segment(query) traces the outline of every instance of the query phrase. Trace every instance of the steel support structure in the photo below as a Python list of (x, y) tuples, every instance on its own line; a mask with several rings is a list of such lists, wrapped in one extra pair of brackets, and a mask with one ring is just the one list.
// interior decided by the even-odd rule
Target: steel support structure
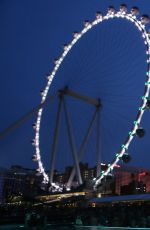
[(56, 151), (57, 153), (58, 140), (59, 132), (61, 120), (62, 103), (63, 98), (63, 94), (60, 94), (59, 97), (59, 102), (56, 118), (56, 120), (54, 132), (54, 136), (52, 146), (52, 151), (50, 165), (50, 171), (49, 180), (50, 184), (53, 183), (54, 169), (55, 165)]
[(100, 100), (91, 98), (91, 97), (84, 95), (82, 95), (69, 89), (70, 88), (66, 87), (62, 90), (64, 93), (64, 94), (68, 95), (77, 99), (79, 99), (83, 101), (93, 105), (98, 106), (100, 105)]
[[(92, 117), (92, 119), (86, 133), (82, 143), (80, 147), (79, 153), (78, 156), (78, 162), (79, 160), (79, 163), (82, 158), (85, 152), (85, 149), (87, 145), (88, 141), (93, 130), (97, 115), (99, 109), (96, 108)], [(75, 167), (73, 168), (71, 173), (67, 184), (67, 188), (70, 188), (74, 178), (76, 170), (75, 171)]]
[(10, 133), (14, 131), (14, 130), (18, 128), (26, 122), (40, 110), (38, 109), (41, 109), (48, 105), (50, 101), (51, 102), (57, 95), (60, 95), (57, 93), (53, 95), (48, 97), (45, 101), (35, 107), (30, 111), (21, 117), (15, 122), (10, 125), (1, 132), (0, 133), (0, 139), (4, 138), (6, 136)]
[(68, 132), (68, 136), (71, 148), (72, 153), (75, 166), (76, 173), (77, 179), (77, 180), (80, 186), (82, 183), (82, 179), (80, 171), (79, 162), (78, 158), (76, 145), (74, 136), (73, 131), (71, 120), (68, 110), (66, 100), (65, 102), (65, 98), (63, 98), (63, 102), (65, 115), (67, 127)]
[(96, 129), (97, 133), (96, 138), (96, 159), (97, 163), (96, 176), (97, 177), (100, 175), (101, 171), (101, 154), (100, 147), (101, 149), (100, 142), (100, 110), (98, 107), (97, 118), (97, 125)]

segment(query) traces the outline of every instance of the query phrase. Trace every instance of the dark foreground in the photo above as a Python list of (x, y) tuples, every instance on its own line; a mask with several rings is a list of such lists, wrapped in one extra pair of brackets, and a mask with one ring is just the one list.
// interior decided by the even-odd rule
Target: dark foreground
[[(91, 230), (102, 229), (150, 229), (150, 206), (149, 202), (142, 204), (141, 203), (135, 204), (119, 204), (103, 205), (99, 207), (89, 207), (85, 208), (81, 207), (76, 208), (74, 207), (60, 207), (42, 206), (26, 206), (22, 205), (12, 206), (12, 205), (0, 207), (0, 229), (35, 229), (68, 230), (72, 230), (76, 229), (80, 230), (93, 229)], [(27, 226), (30, 227), (30, 228), (25, 227)], [(45, 228), (41, 226), (46, 226)]]
[(23, 229), (30, 230), (30, 229), (37, 230), (39, 229), (43, 230), (41, 229), (50, 230), (99, 230), (97, 229), (106, 230), (116, 230), (114, 229), (119, 230), (146, 230), (150, 228), (137, 228), (121, 227), (111, 227), (95, 226), (76, 226), (72, 225), (71, 227), (71, 225), (67, 226), (67, 225), (65, 226), (51, 225), (50, 224), (48, 225), (44, 228), (25, 228), (24, 225), (4, 225), (0, 226), (0, 230), (19, 230)]

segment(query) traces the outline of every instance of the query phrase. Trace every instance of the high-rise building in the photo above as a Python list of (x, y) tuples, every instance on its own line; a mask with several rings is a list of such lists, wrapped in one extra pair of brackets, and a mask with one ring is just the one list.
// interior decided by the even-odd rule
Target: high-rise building
[(114, 169), (115, 182), (116, 184), (116, 194), (120, 195), (121, 194), (132, 194), (139, 193), (150, 192), (150, 171), (147, 170), (142, 168), (127, 166), (129, 165), (117, 165), (119, 166)]

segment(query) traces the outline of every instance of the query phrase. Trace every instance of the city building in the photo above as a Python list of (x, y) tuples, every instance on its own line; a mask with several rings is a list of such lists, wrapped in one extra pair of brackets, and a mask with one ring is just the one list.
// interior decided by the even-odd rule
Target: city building
[(142, 168), (136, 167), (132, 167), (124, 164), (120, 165), (114, 169), (115, 185), (115, 193), (119, 195), (124, 195), (140, 193), (150, 192), (150, 171)]
[[(49, 187), (47, 186), (42, 187), (42, 177), (36, 174), (36, 170), (24, 168), (20, 166), (16, 165), (8, 169), (4, 169), (0, 168), (0, 202), (11, 202), (14, 197), (21, 197), (22, 199), (29, 200), (35, 196), (39, 196), (45, 194), (45, 195), (49, 193)], [(112, 195), (124, 195), (135, 194), (146, 193), (150, 192), (150, 171), (142, 168), (128, 166), (127, 164), (120, 164), (115, 167), (112, 173), (112, 176), (104, 178), (98, 188), (98, 191), (101, 196)], [(89, 167), (88, 163), (80, 163), (80, 169), (83, 182), (83, 185), (79, 187), (78, 191), (83, 191), (88, 192), (93, 190), (93, 186), (92, 181), (96, 176), (96, 167)], [(73, 166), (67, 166), (64, 171), (60, 173), (56, 170), (54, 170), (54, 182), (65, 186), (67, 183), (73, 168)], [(75, 176), (72, 184), (72, 188), (77, 188), (78, 184)], [(107, 164), (101, 164), (101, 170), (107, 170)]]
[(5, 175), (7, 170), (3, 168), (0, 168), (0, 203), (3, 202), (4, 198), (4, 185)]
[(1, 170), (0, 173), (0, 194), (1, 202), (10, 202), (14, 197), (18, 196), (23, 197), (27, 199), (29, 199), (30, 196), (33, 196), (39, 193), (39, 186), (42, 180), (42, 178), (36, 175), (36, 170), (29, 169), (21, 167), (22, 166), (14, 165), (16, 166), (11, 166), (11, 168), (9, 169)]
[[(117, 195), (124, 195), (141, 193), (150, 192), (150, 171), (147, 170), (142, 168), (129, 166), (126, 164), (118, 164), (120, 165), (116, 165), (113, 172), (113, 176), (112, 180), (103, 180), (103, 186), (99, 185), (99, 190), (102, 194), (107, 195), (112, 195), (110, 194)], [(94, 167), (89, 167), (88, 163), (80, 163), (80, 169), (83, 182), (87, 182), (86, 183), (96, 177), (96, 166)], [(59, 172), (55, 170), (54, 176), (55, 180), (55, 182), (62, 184), (66, 184), (69, 178), (71, 172), (73, 168), (72, 166), (68, 166), (67, 168), (66, 166), (64, 173), (59, 173)], [(101, 163), (101, 167), (102, 171), (107, 169), (107, 164), (106, 164)], [(76, 177), (74, 177), (73, 186), (75, 187), (78, 185), (76, 179)]]

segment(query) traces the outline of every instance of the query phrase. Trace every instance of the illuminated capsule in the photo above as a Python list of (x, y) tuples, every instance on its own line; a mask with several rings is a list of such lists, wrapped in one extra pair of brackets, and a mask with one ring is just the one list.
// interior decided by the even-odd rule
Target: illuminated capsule
[(39, 167), (38, 169), (37, 167), (36, 172), (39, 172), (40, 174), (41, 171)]
[(96, 19), (102, 19), (102, 17), (103, 17), (101, 12), (97, 12), (96, 15)]
[(32, 156), (32, 161), (35, 161), (33, 162), (37, 161), (37, 156), (35, 155)]
[(131, 157), (128, 153), (124, 153), (122, 157), (123, 158), (121, 158), (124, 163), (128, 163), (131, 159)]
[(133, 7), (131, 10), (131, 14), (134, 15), (138, 15), (139, 13), (139, 8), (137, 7)]
[(36, 176), (41, 176), (41, 172), (39, 168), (37, 169), (36, 170)]
[(146, 103), (146, 108), (149, 109), (150, 109), (150, 99), (148, 99)]
[(35, 139), (33, 139), (32, 141), (31, 139), (31, 143), (34, 147), (35, 143)]
[(143, 15), (141, 18), (141, 23), (145, 25), (149, 23), (149, 16), (147, 15)]
[(127, 11), (127, 6), (125, 4), (121, 4), (120, 6), (120, 10), (122, 13), (126, 13)]
[(36, 123), (33, 123), (32, 125), (33, 129), (36, 129)]
[(136, 135), (141, 138), (145, 135), (145, 130), (141, 127), (139, 127), (136, 131)]
[(76, 31), (73, 32), (73, 37), (76, 38), (77, 37), (79, 33)]
[(48, 81), (52, 79), (51, 75), (47, 75), (47, 79)]
[(44, 94), (44, 90), (41, 90), (40, 93), (41, 96), (45, 95)]
[(69, 45), (65, 44), (63, 46), (64, 51), (67, 50), (68, 46)]
[(55, 59), (54, 62), (55, 65), (57, 65), (59, 61), (58, 59)]
[(90, 22), (87, 20), (84, 21), (84, 26), (87, 27), (90, 25)]
[(148, 28), (147, 33), (150, 39), (150, 28), (149, 30)]
[(147, 63), (150, 63), (150, 57), (148, 60), (147, 58)]
[(108, 11), (109, 14), (114, 14), (115, 12), (115, 10), (113, 6), (109, 6)]

